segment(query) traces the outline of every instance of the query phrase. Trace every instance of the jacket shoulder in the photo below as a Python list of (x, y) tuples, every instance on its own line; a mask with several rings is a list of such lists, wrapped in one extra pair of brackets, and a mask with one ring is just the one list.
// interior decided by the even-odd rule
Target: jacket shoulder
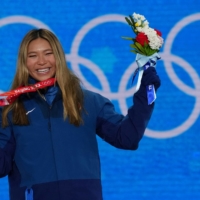
[(83, 89), (84, 99), (84, 104), (87, 108), (95, 110), (98, 112), (99, 111), (103, 108), (105, 104), (109, 104), (111, 103), (109, 99), (105, 97), (100, 94), (89, 90)]

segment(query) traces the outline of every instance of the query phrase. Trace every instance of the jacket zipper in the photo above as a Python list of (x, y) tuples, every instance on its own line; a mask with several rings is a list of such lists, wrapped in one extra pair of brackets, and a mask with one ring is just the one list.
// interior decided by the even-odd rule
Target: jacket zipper
[[(56, 176), (58, 182), (58, 175), (56, 163), (55, 155), (53, 143), (52, 138), (51, 123), (51, 111), (52, 105), (50, 105), (49, 108), (49, 114), (48, 125), (48, 129), (51, 135), (51, 141), (53, 154), (54, 158), (54, 162), (56, 171)], [(42, 94), (41, 96), (44, 101), (46, 101), (47, 105), (48, 104), (44, 95)], [(60, 195), (59, 182), (58, 184), (59, 198), (60, 200)], [(28, 200), (34, 200), (32, 199), (25, 199)]]
[[(49, 117), (48, 128), (51, 135), (51, 141), (53, 154), (54, 158), (54, 162), (56, 171), (56, 176), (58, 182), (58, 175), (56, 161), (55, 157), (55, 153), (53, 143), (52, 136), (51, 121), (51, 110), (52, 106), (53, 105), (49, 106)], [(59, 182), (58, 184), (58, 190), (59, 196), (58, 200), (62, 198), (60, 198), (60, 193)]]

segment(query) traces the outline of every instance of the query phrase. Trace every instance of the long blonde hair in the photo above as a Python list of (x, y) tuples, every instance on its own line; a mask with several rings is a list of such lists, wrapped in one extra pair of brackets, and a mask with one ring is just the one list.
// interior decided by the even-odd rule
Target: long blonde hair
[[(52, 48), (56, 61), (56, 77), (57, 83), (60, 89), (62, 94), (63, 106), (64, 107), (63, 114), (64, 119), (68, 118), (70, 123), (78, 127), (82, 123), (82, 119), (81, 115), (83, 108), (83, 95), (81, 87), (79, 78), (69, 70), (67, 66), (64, 52), (62, 47), (59, 41), (55, 35), (51, 31), (44, 29), (35, 29), (28, 32), (23, 39), (20, 46), (18, 55), (17, 68), (16, 72), (11, 89), (12, 90), (17, 88), (20, 86), (26, 86), (30, 84), (28, 84), (29, 74), (28, 70), (26, 66), (27, 53), (27, 49), (30, 42), (38, 38), (46, 39), (50, 44)], [(15, 102), (10, 105), (4, 107), (2, 115), (2, 127), (8, 126), (8, 119), (7, 117), (9, 112), (12, 111), (12, 123), (19, 125), (27, 125), (29, 124), (25, 109), (22, 102), (19, 97)]]

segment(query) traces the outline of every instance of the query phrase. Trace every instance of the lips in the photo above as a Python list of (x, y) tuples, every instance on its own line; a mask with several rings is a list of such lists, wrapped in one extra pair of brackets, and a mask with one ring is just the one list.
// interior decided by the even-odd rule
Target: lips
[(50, 68), (45, 68), (41, 69), (37, 69), (36, 71), (41, 74), (42, 74), (46, 73), (50, 71)]

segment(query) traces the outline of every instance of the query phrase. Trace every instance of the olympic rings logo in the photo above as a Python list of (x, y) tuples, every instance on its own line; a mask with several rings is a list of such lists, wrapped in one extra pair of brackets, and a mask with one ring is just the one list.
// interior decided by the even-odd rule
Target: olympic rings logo
[[(134, 94), (135, 90), (135, 86), (127, 90), (125, 90), (131, 75), (137, 66), (135, 62), (131, 63), (127, 68), (121, 78), (118, 90), (118, 92), (112, 92), (110, 88), (109, 82), (103, 71), (92, 61), (78, 55), (78, 52), (82, 41), (87, 33), (97, 26), (104, 23), (111, 22), (115, 22), (126, 23), (124, 19), (125, 16), (116, 14), (107, 14), (109, 15), (104, 15), (91, 20), (80, 29), (74, 38), (70, 51), (70, 54), (65, 54), (67, 61), (71, 63), (72, 69), (79, 76), (86, 88), (95, 92), (100, 93), (105, 96), (112, 100), (118, 100), (121, 112), (125, 115), (128, 108), (126, 103), (126, 99)], [(165, 131), (157, 131), (151, 130), (147, 128), (145, 135), (149, 137), (160, 139), (170, 138), (177, 136), (181, 134), (190, 128), (195, 122), (199, 116), (200, 110), (200, 80), (198, 74), (192, 66), (188, 62), (181, 58), (175, 55), (171, 54), (171, 48), (174, 40), (177, 34), (186, 26), (193, 22), (200, 20), (200, 13), (197, 13), (184, 18), (175, 25), (170, 32), (165, 40), (164, 49), (163, 53), (160, 54), (164, 63), (165, 69), (173, 84), (179, 89), (183, 91), (188, 95), (195, 97), (195, 104), (191, 113), (185, 121), (177, 127), (173, 129)], [(31, 25), (37, 28), (45, 28), (51, 30), (48, 26), (40, 21), (30, 17), (24, 16), (11, 16), (4, 18), (0, 19), (0, 27), (10, 24), (19, 23)], [(192, 88), (182, 82), (176, 74), (172, 66), (172, 63), (175, 63), (182, 67), (190, 76), (195, 88)], [(80, 64), (85, 66), (95, 74), (102, 86), (102, 91), (96, 88), (85, 78), (80, 69)]]

